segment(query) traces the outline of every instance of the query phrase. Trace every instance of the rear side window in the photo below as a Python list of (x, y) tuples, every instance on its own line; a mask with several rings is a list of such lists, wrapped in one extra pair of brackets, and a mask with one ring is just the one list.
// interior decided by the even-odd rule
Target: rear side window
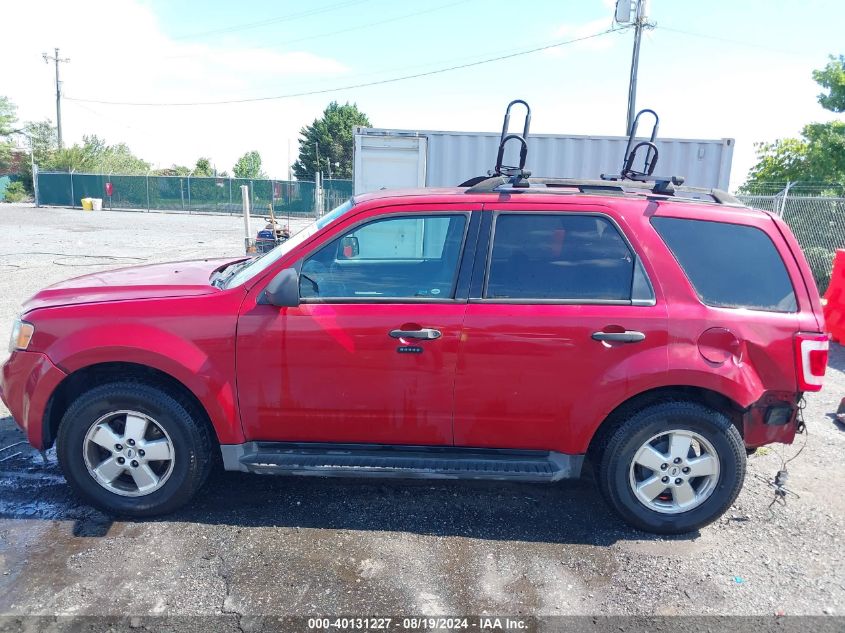
[(795, 312), (797, 308), (794, 290), (782, 259), (768, 235), (756, 227), (718, 222), (662, 217), (654, 217), (651, 222), (681, 266), (702, 302), (708, 305), (733, 308), (745, 308), (777, 312)]
[(485, 298), (493, 299), (530, 299), (576, 301), (630, 301), (635, 268), (633, 254), (615, 227), (606, 219), (593, 215), (579, 215), (521, 213), (497, 215)]

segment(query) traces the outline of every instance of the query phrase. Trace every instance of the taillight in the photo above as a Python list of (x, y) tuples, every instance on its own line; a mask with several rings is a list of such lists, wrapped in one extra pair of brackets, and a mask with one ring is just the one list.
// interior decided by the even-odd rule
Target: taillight
[(829, 339), (827, 334), (813, 333), (804, 333), (798, 332), (795, 338), (795, 345), (798, 383), (799, 391), (821, 391), (824, 375), (828, 360)]

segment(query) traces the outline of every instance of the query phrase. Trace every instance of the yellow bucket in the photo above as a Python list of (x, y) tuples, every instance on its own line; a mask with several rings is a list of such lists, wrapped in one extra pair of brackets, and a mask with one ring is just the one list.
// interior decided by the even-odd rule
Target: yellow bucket
[(82, 198), (81, 200), (82, 208), (83, 210), (88, 211), (92, 211), (93, 209), (93, 199), (91, 198)]

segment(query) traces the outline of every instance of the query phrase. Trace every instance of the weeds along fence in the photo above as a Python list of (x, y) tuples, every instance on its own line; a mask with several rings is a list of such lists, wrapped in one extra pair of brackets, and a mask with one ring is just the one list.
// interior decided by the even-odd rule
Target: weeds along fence
[(819, 291), (823, 293), (829, 284), (835, 250), (845, 248), (845, 197), (789, 195), (782, 193), (774, 196), (748, 195), (736, 196), (748, 206), (777, 213), (788, 224), (795, 235), (810, 265)]
[[(323, 180), (320, 189), (314, 182), (276, 180), (202, 177), (110, 175), (38, 171), (36, 186), (36, 203), (40, 205), (80, 207), (82, 198), (102, 198), (105, 208), (151, 211), (176, 211), (237, 214), (242, 212), (241, 185), (249, 186), (251, 208), (255, 214), (266, 213), (271, 205), (275, 214), (308, 217), (318, 216), (337, 206), (352, 196), (353, 186), (351, 180)], [(110, 184), (111, 196), (106, 187)]]

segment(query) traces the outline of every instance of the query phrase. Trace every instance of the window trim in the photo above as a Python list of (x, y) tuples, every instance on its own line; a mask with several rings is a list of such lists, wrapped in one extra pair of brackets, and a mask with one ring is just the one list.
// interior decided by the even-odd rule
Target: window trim
[[(615, 219), (603, 212), (591, 211), (520, 210), (494, 209), (489, 212), (492, 216), (483, 277), (481, 284), (480, 297), (471, 297), (469, 303), (513, 305), (627, 305), (641, 307), (648, 307), (656, 305), (656, 297), (653, 285), (639, 255), (627, 235)], [(572, 217), (598, 217), (607, 221), (615, 228), (633, 257), (633, 267), (631, 283), (631, 299), (624, 300), (608, 299), (561, 299), (539, 298), (490, 298), (486, 296), (487, 292), (497, 225), (499, 216), (504, 215), (514, 215), (519, 216), (523, 214)], [(644, 279), (650, 294), (648, 298), (633, 298), (633, 289), (638, 270)]]
[(469, 210), (437, 210), (433, 209), (416, 212), (390, 212), (369, 216), (353, 223), (327, 242), (323, 242), (317, 248), (298, 259), (295, 265), (300, 272), (306, 260), (326, 246), (363, 226), (374, 222), (395, 219), (418, 219), (424, 217), (441, 215), (454, 216), (462, 216), (466, 219), (456, 267), (452, 282), (452, 297), (392, 297), (388, 296), (312, 297), (300, 297), (300, 304), (413, 304), (422, 303), (453, 304), (466, 303), (466, 296), (459, 296), (459, 282), (462, 269), (467, 264), (466, 257), (469, 241), (478, 237), (470, 235), (470, 228), (473, 224), (474, 214), (480, 212)]
[[(694, 297), (701, 305), (711, 308), (730, 310), (746, 310), (765, 313), (794, 315), (801, 312), (798, 294), (788, 266), (777, 244), (770, 234), (761, 227), (751, 224), (707, 219), (662, 215), (656, 215), (649, 219), (649, 224), (662, 243), (671, 255), (688, 284)], [(795, 309), (787, 311), (761, 307), (725, 305), (705, 301), (675, 252), (655, 225), (654, 220), (663, 218), (696, 222), (704, 222), (755, 229), (768, 239), (774, 251), (778, 256), (783, 266), (783, 270), (790, 285), (795, 303)]]

